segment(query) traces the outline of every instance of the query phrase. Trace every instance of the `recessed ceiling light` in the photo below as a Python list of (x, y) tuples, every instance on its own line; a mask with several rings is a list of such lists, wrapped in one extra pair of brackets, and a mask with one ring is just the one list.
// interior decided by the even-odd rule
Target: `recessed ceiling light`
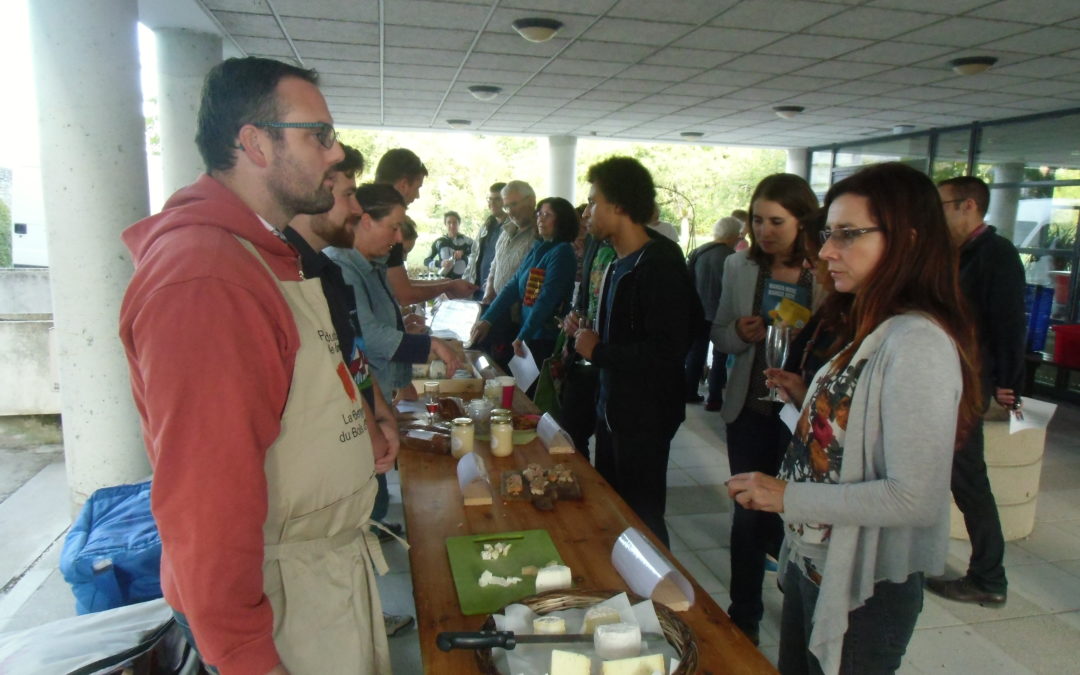
[(471, 120), (463, 119), (449, 119), (445, 121), (451, 128), (456, 129), (465, 129), (471, 126)]
[(778, 116), (784, 119), (791, 119), (805, 110), (806, 107), (794, 105), (783, 105), (781, 106), (774, 106), (772, 109)]
[(696, 131), (685, 131), (680, 133), (681, 137), (689, 139), (695, 139), (700, 138), (704, 136), (704, 132)]
[(494, 85), (473, 85), (468, 87), (468, 91), (477, 99), (482, 101), (486, 101), (494, 99), (496, 95), (502, 91), (502, 88)]
[(898, 124), (893, 126), (891, 131), (893, 135), (899, 135), (908, 133), (914, 131), (916, 125), (910, 124)]
[(537, 18), (533, 17), (514, 20), (512, 26), (523, 38), (529, 41), (538, 43), (547, 41), (554, 37), (557, 32), (563, 27), (563, 23), (557, 20), (545, 18)]
[(989, 56), (975, 56), (954, 59), (948, 62), (949, 67), (958, 74), (967, 76), (978, 74), (984, 72), (997, 63), (998, 58)]

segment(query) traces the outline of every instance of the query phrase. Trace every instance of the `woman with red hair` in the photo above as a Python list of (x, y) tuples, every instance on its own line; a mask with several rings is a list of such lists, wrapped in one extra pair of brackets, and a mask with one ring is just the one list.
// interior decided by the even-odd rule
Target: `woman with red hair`
[(855, 294), (850, 317), (853, 340), (816, 373), (777, 478), (759, 473), (737, 474), (729, 482), (729, 494), (744, 508), (781, 514), (786, 529), (781, 564), (784, 594), (778, 667), (783, 673), (892, 672), (898, 669), (922, 607), (923, 576), (944, 571), (949, 527), (949, 492), (952, 455), (958, 440), (979, 420), (980, 403), (972, 326), (959, 296), (957, 265), (937, 190), (927, 176), (901, 163), (871, 165), (832, 186), (826, 197), (827, 221), (820, 253), (838, 292)]

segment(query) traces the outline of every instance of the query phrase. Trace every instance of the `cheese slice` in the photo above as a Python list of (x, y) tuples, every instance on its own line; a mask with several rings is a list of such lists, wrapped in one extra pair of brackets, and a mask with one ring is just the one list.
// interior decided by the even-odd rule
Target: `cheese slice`
[(570, 588), (572, 584), (572, 578), (570, 568), (566, 566), (556, 564), (543, 567), (538, 571), (536, 581), (536, 592), (540, 593), (545, 591)]
[(638, 625), (626, 623), (614, 623), (597, 626), (594, 633), (594, 646), (597, 656), (604, 659), (620, 659), (639, 656), (641, 649), (641, 632)]
[(666, 675), (664, 658), (662, 654), (652, 654), (644, 656), (602, 662), (601, 675)]
[(550, 675), (589, 675), (591, 670), (591, 663), (589, 658), (582, 654), (554, 649), (551, 653), (550, 667), (549, 670)]

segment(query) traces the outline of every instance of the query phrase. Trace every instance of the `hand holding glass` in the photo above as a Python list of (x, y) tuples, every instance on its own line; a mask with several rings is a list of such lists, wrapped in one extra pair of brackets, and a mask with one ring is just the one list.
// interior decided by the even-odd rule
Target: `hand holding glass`
[[(765, 358), (768, 368), (782, 368), (787, 358), (791, 340), (791, 327), (781, 323), (775, 323), (767, 327), (765, 342)], [(775, 402), (780, 402), (776, 388), (772, 388), (767, 396), (760, 399)]]

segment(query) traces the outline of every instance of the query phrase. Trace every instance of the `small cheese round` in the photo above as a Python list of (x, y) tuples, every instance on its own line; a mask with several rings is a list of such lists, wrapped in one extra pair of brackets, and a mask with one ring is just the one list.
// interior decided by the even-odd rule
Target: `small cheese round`
[(572, 585), (572, 577), (570, 568), (566, 566), (557, 564), (547, 566), (540, 569), (537, 574), (536, 581), (536, 592), (540, 593), (545, 591), (570, 588)]
[(597, 626), (594, 635), (594, 646), (597, 656), (603, 659), (619, 659), (639, 656), (641, 648), (641, 632), (639, 626), (622, 622)]
[(541, 616), (533, 619), (533, 630), (535, 634), (566, 634), (566, 629), (565, 620), (561, 617), (555, 616)]
[(621, 618), (617, 609), (609, 606), (598, 605), (589, 608), (585, 613), (581, 632), (585, 634), (593, 634), (598, 626), (621, 622)]

